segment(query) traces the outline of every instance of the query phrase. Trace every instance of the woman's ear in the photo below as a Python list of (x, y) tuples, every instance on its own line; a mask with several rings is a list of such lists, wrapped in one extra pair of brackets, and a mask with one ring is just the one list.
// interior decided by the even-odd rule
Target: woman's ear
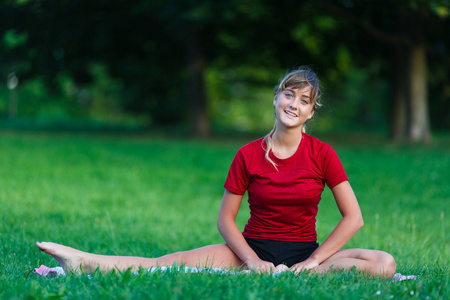
[(311, 112), (310, 112), (308, 116), (308, 120), (312, 118), (314, 114), (315, 110), (315, 108), (313, 108)]
[(276, 107), (277, 98), (277, 94), (275, 94), (273, 102), (273, 106)]

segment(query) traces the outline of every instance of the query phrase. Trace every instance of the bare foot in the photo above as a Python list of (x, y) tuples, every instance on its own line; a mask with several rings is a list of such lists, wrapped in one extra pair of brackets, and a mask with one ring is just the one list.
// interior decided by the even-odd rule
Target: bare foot
[(40, 250), (54, 257), (59, 263), (66, 273), (69, 271), (72, 271), (76, 273), (81, 273), (81, 267), (85, 271), (89, 272), (91, 270), (87, 270), (88, 266), (83, 262), (87, 261), (87, 256), (90, 254), (73, 248), (58, 244), (49, 242), (37, 242), (36, 245)]

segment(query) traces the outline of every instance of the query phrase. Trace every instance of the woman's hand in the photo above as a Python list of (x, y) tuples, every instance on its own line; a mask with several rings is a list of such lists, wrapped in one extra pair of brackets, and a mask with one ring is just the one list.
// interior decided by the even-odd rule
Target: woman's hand
[(275, 267), (273, 263), (265, 261), (264, 261), (258, 258), (254, 258), (256, 259), (250, 259), (246, 261), (246, 264), (249, 270), (259, 273), (276, 273), (280, 271)]
[(317, 261), (311, 258), (306, 259), (308, 260), (303, 261), (292, 266), (290, 269), (292, 271), (296, 274), (297, 274), (306, 270), (308, 270), (316, 268), (319, 264)]

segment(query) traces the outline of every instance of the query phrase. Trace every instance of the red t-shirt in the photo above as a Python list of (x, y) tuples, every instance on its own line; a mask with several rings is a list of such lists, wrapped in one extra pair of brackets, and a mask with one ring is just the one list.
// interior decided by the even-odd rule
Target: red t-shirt
[(287, 159), (279, 159), (270, 152), (270, 157), (277, 164), (278, 172), (270, 162), (265, 159), (265, 145), (262, 138), (252, 142), (242, 147), (235, 156), (228, 174), (224, 187), (231, 192), (242, 195), (247, 191), (250, 210), (250, 218), (243, 232), (244, 237), (249, 238), (285, 241), (316, 241), (317, 237), (315, 226), (318, 206), (325, 183), (331, 188), (348, 179), (341, 163), (336, 153), (330, 146), (307, 134), (303, 134), (301, 142), (295, 154)]

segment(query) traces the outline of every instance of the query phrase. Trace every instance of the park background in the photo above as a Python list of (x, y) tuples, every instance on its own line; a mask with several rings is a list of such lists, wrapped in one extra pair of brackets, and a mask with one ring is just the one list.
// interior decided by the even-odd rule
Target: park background
[[(379, 296), (444, 297), (448, 289), (448, 204), (450, 197), (449, 180), (450, 112), (450, 5), (448, 1), (427, 0), (385, 1), (326, 0), (304, 1), (262, 1), (244, 0), (222, 1), (101, 1), (38, 1), (17, 0), (0, 2), (0, 157), (1, 251), (0, 274), (5, 297), (60, 297), (64, 298), (112, 296), (125, 286), (122, 297), (149, 296), (143, 289), (152, 282), (155, 295), (176, 298), (182, 295), (199, 296), (189, 287), (196, 284), (206, 296), (227, 298), (284, 297), (295, 295), (342, 298)], [(302, 65), (309, 65), (323, 82), (323, 106), (308, 125), (308, 132), (331, 144), (337, 151), (350, 177), (362, 207), (366, 225), (348, 246), (375, 248), (392, 252), (400, 264), (400, 271), (420, 275), (417, 283), (389, 286), (382, 280), (367, 281), (357, 274), (345, 274), (345, 284), (338, 284), (335, 277), (304, 277), (311, 281), (326, 282), (328, 293), (301, 286), (293, 277), (286, 276), (278, 283), (285, 291), (261, 277), (219, 279), (212, 277), (158, 277), (141, 274), (131, 279), (125, 274), (99, 275), (92, 281), (70, 277), (54, 281), (35, 281), (28, 271), (42, 263), (50, 265), (54, 262), (36, 251), (33, 244), (37, 240), (52, 240), (103, 254), (156, 255), (222, 241), (214, 225), (224, 180), (234, 154), (241, 145), (267, 133), (273, 125), (273, 88), (284, 72)], [(324, 204), (319, 213), (319, 231), (329, 232), (340, 217)], [(329, 192), (325, 192), (323, 202), (333, 206)], [(245, 225), (245, 207), (237, 222)]]

